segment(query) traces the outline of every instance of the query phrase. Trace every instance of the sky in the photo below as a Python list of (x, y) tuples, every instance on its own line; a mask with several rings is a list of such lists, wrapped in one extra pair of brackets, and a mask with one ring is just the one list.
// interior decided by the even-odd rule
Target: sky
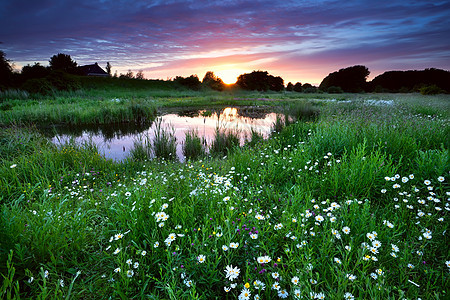
[(166, 79), (197, 74), (201, 80), (207, 71), (212, 71), (227, 83), (234, 83), (239, 75), (257, 70), (264, 70), (275, 76), (281, 76), (285, 81), (318, 84), (330, 73), (353, 65), (365, 65), (370, 71), (369, 80), (388, 70), (404, 70), (434, 68), (450, 70), (450, 1), (350, 0), (289, 1), (265, 0), (241, 1), (237, 0), (203, 1), (186, 0), (148, 1), (120, 0), (1, 0), (0, 5), (0, 48), (19, 70), (25, 65), (37, 62), (47, 66), (51, 56), (60, 53), (68, 54), (80, 65), (97, 63), (104, 68), (109, 61), (113, 72), (123, 73), (142, 70), (147, 79)]

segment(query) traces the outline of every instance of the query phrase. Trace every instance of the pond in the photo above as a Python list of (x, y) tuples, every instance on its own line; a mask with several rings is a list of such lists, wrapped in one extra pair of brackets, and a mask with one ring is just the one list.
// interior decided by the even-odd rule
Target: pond
[[(205, 139), (208, 147), (214, 139), (216, 129), (239, 131), (241, 146), (250, 135), (252, 130), (258, 132), (265, 138), (269, 136), (276, 120), (277, 114), (266, 107), (224, 107), (204, 110), (182, 109), (176, 109), (161, 111), (159, 115), (165, 128), (173, 127), (177, 141), (177, 157), (184, 162), (182, 147), (186, 132), (196, 130), (201, 138)], [(144, 139), (142, 137), (153, 139), (155, 135), (154, 129), (155, 123), (143, 126), (135, 124), (122, 124), (89, 126), (53, 127), (45, 133), (50, 137), (53, 143), (60, 145), (72, 139), (78, 144), (88, 141), (91, 141), (97, 145), (99, 152), (107, 158), (117, 161), (122, 161), (128, 157), (135, 141)]]

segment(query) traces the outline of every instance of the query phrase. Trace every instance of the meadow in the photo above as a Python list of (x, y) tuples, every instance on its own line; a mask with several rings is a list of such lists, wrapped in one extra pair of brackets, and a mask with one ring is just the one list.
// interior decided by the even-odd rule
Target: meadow
[[(179, 91), (162, 90), (129, 92), (123, 89), (119, 91), (86, 91), (61, 94), (49, 99), (20, 99), (20, 94), (2, 101), (6, 108), (0, 114), (0, 197), (0, 271), (3, 282), (0, 286), (0, 298), (9, 299), (272, 299), (447, 299), (450, 274), (449, 227), (449, 117), (450, 99), (448, 95), (426, 96), (414, 94), (322, 94)], [(274, 106), (295, 116), (292, 122), (275, 124), (272, 136), (267, 140), (255, 138), (242, 147), (233, 142), (223, 150), (206, 153), (201, 147), (185, 162), (137, 155), (122, 162), (114, 162), (101, 157), (92, 143), (78, 145), (71, 143), (56, 147), (32, 127), (45, 121), (49, 124), (123, 122), (154, 118), (156, 111), (169, 107), (204, 107), (239, 104)], [(99, 107), (118, 113), (109, 119), (101, 118), (105, 114), (95, 110)], [(193, 149), (199, 144), (196, 135), (192, 133)]]

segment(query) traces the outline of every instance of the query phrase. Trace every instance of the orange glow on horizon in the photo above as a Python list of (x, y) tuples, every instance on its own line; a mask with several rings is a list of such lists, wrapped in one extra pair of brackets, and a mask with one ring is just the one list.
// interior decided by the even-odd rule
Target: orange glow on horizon
[(217, 77), (221, 78), (224, 83), (227, 84), (232, 84), (236, 83), (237, 79), (241, 74), (248, 73), (248, 71), (241, 69), (221, 69), (219, 70), (214, 72)]

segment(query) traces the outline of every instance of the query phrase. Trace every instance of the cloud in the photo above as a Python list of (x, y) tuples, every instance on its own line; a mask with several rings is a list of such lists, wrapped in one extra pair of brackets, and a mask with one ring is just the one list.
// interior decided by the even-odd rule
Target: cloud
[(177, 66), (186, 72), (223, 64), (246, 67), (252, 67), (254, 62), (261, 64), (261, 69), (271, 68), (280, 75), (288, 74), (293, 81), (296, 75), (307, 76), (305, 69), (315, 76), (325, 76), (339, 66), (344, 67), (356, 64), (365, 64), (378, 70), (391, 67), (416, 69), (429, 63), (450, 69), (449, 56), (450, 43), (448, 37), (450, 3), (446, 1), (436, 2), (419, 1), (407, 3), (399, 0), (361, 1), (240, 1), (236, 0), (216, 1), (175, 1), (75, 0), (57, 1), (5, 0), (0, 6), (0, 34), (3, 49), (10, 59), (23, 63), (47, 60), (58, 52), (68, 53), (81, 64), (97, 61), (109, 61), (120, 70), (145, 68), (149, 72), (176, 71)]

